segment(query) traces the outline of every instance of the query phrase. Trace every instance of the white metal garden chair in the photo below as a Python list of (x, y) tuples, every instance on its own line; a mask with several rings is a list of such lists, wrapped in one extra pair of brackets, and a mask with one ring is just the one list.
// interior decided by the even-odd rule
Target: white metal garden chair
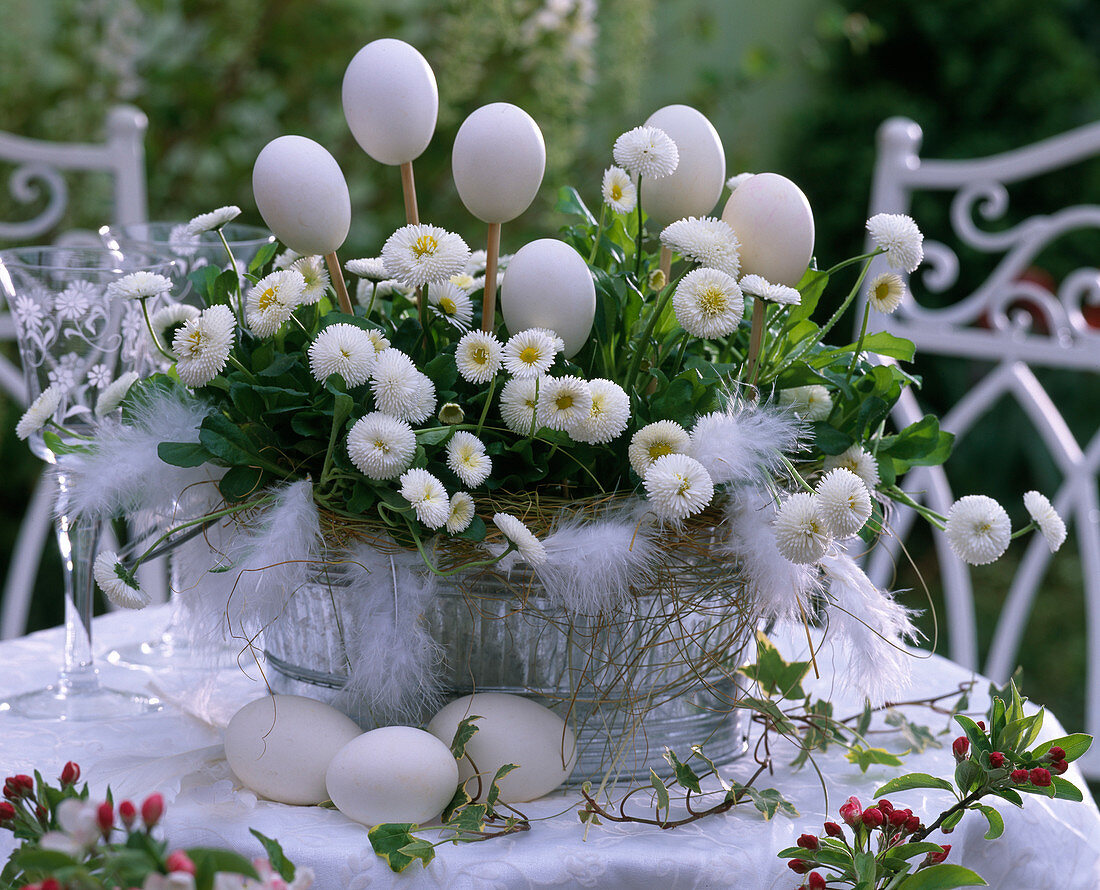
[[(1055, 294), (1020, 276), (1046, 246), (1073, 229), (1100, 228), (1100, 206), (1070, 206), (992, 232), (982, 228), (975, 216), (987, 221), (1002, 219), (1009, 205), (1008, 186), (1100, 155), (1100, 123), (1091, 124), (1018, 150), (979, 159), (935, 160), (920, 158), (921, 128), (911, 120), (892, 117), (879, 128), (870, 212), (908, 213), (914, 191), (951, 192), (950, 219), (952, 234), (959, 244), (994, 257), (994, 270), (972, 293), (940, 309), (921, 305), (922, 295), (946, 291), (958, 280), (958, 254), (944, 242), (925, 241), (925, 263), (911, 281), (911, 293), (892, 316), (871, 313), (871, 324), (912, 340), (920, 352), (991, 361), (994, 368), (942, 416), (942, 426), (962, 438), (998, 400), (1008, 395), (1018, 403), (1035, 430), (1035, 443), (1048, 451), (1063, 480), (1051, 500), (1078, 542), (1084, 580), (1088, 664), (1085, 698), (1087, 732), (1100, 733), (1100, 500), (1096, 484), (1100, 462), (1100, 432), (1095, 428), (1087, 442), (1079, 442), (1031, 367), (1073, 370), (1100, 400), (1100, 328), (1089, 327), (1083, 309), (1100, 301), (1100, 270), (1082, 267), (1063, 278)], [(1015, 666), (1018, 650), (1051, 556), (1041, 535), (1032, 535), (1004, 603), (986, 664), (979, 665), (972, 587), (968, 568), (951, 552), (942, 534), (935, 537), (945, 594), (950, 657), (966, 666), (979, 669), (997, 683), (1005, 682)], [(921, 492), (926, 504), (945, 514), (954, 499), (943, 468), (916, 468), (903, 480), (906, 491)], [(872, 557), (868, 573), (878, 584), (889, 584), (899, 552), (896, 540)], [(924, 415), (914, 393), (906, 390), (893, 414), (899, 428)], [(916, 514), (906, 509), (891, 524), (899, 539), (904, 538)], [(1081, 763), (1087, 775), (1100, 779), (1100, 752), (1093, 750)], [(884, 258), (878, 257), (867, 279), (887, 269)]]
[[(147, 117), (137, 108), (119, 105), (110, 110), (105, 121), (105, 140), (100, 143), (58, 143), (0, 132), (0, 165), (14, 167), (8, 178), (9, 191), (16, 204), (47, 204), (33, 219), (0, 222), (0, 242), (42, 243), (52, 239), (60, 243), (101, 243), (97, 234), (87, 231), (57, 232), (67, 206), (69, 194), (66, 174), (76, 172), (106, 173), (112, 180), (112, 208), (106, 222), (122, 225), (146, 222), (147, 217), (144, 146)], [(42, 475), (31, 498), (16, 541), (0, 602), (0, 640), (25, 632), (31, 594), (41, 558), (52, 531), (52, 481)], [(24, 379), (18, 367), (5, 356), (0, 355), (0, 385), (20, 406), (27, 403)], [(12, 341), (15, 337), (14, 323), (5, 306), (0, 305), (0, 341)], [(162, 599), (164, 584), (154, 574), (147, 581)]]

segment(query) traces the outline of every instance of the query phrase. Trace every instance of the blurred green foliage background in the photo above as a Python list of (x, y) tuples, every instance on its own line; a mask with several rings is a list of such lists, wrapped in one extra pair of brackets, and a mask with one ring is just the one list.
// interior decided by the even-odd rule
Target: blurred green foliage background
[[(507, 99), (529, 110), (544, 132), (549, 157), (543, 192), (529, 212), (504, 228), (504, 252), (559, 226), (552, 207), (558, 186), (573, 183), (594, 206), (614, 137), (672, 101), (690, 103), (711, 117), (725, 143), (729, 174), (772, 169), (796, 180), (809, 197), (818, 225), (817, 255), (825, 266), (859, 251), (869, 195), (876, 127), (892, 114), (913, 117), (925, 129), (924, 154), (936, 157), (973, 157), (1016, 147), (1100, 118), (1100, 12), (1087, 0), (784, 0), (769, 5), (747, 0), (313, 0), (6, 0), (0, 42), (0, 130), (61, 141), (98, 139), (107, 107), (131, 101), (150, 117), (147, 147), (150, 219), (182, 220), (226, 203), (245, 208), (244, 221), (259, 223), (250, 189), (250, 167), (263, 144), (282, 133), (305, 134), (327, 146), (343, 165), (355, 210), (345, 257), (376, 254), (386, 235), (404, 221), (397, 169), (381, 167), (359, 150), (343, 121), (339, 89), (345, 66), (362, 44), (381, 36), (401, 37), (419, 47), (436, 71), (441, 103), (437, 137), (415, 166), (422, 217), (461, 232), (475, 248), (485, 235), (457, 201), (449, 177), (450, 144), (464, 116), (483, 103)], [(1023, 655), (1026, 691), (1053, 706), (1068, 726), (1081, 724), (1085, 654), (1081, 572), (1071, 544), (1055, 561)], [(1034, 435), (1018, 409), (1005, 405), (984, 421), (980, 439), (999, 443), (1003, 459), (961, 450), (951, 472), (959, 494), (986, 491), (1002, 500), (1019, 522), (1021, 493), (1032, 486), (1052, 494), (1058, 480), (1054, 467), (1029, 445)], [(19, 409), (0, 401), (0, 460), (8, 476), (0, 493), (0, 571), (6, 571), (13, 536), (38, 464), (11, 434)], [(1100, 196), (1100, 164), (1090, 163), (1062, 178), (1048, 177), (1012, 194), (1011, 212), (1004, 222)], [(1087, 439), (1096, 430), (1097, 377), (1049, 377), (1077, 436)], [(927, 404), (944, 405), (972, 384), (980, 368), (921, 358)], [(987, 641), (1014, 567), (1011, 557), (976, 574), (982, 643)], [(76, 187), (66, 226), (96, 227), (104, 220), (108, 192), (94, 177)], [(1053, 281), (1097, 255), (1097, 233), (1086, 233), (1040, 258)], [(920, 591), (924, 579), (936, 604), (936, 560), (926, 540), (915, 540), (913, 566), (899, 566), (898, 585)], [(42, 571), (31, 626), (59, 621), (55, 564)], [(947, 203), (933, 195), (914, 207), (914, 216), (931, 236), (946, 233)], [(963, 277), (948, 297), (957, 298), (988, 269), (989, 259), (962, 252)], [(2, 194), (0, 219), (33, 216)], [(928, 607), (923, 591), (906, 596), (910, 605)]]

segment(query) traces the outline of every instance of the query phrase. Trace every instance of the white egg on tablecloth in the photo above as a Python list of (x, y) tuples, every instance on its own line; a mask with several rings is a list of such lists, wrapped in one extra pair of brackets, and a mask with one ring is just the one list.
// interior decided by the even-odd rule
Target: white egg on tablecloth
[(813, 253), (815, 234), (813, 214), (806, 196), (797, 185), (785, 177), (772, 173), (759, 173), (746, 180), (733, 191), (723, 210), (722, 219), (731, 226), (740, 240), (741, 273), (760, 275), (771, 283), (795, 287), (805, 272)]
[(509, 762), (520, 767), (507, 774), (499, 783), (502, 801), (518, 803), (533, 800), (550, 793), (568, 778), (576, 761), (577, 753), (575, 734), (557, 714), (534, 701), (517, 695), (486, 692), (460, 698), (443, 707), (428, 724), (428, 731), (449, 743), (462, 719), (477, 714), (483, 719), (475, 721), (478, 730), (466, 745), (469, 758), (463, 758), (459, 765), (460, 778), (464, 782), (474, 775), (471, 759), (476, 765), (484, 783), (490, 781), (497, 770)]
[(530, 242), (519, 249), (510, 260), (501, 288), (501, 310), (507, 330), (513, 334), (534, 327), (546, 328), (554, 331), (565, 343), (564, 356), (570, 358), (581, 349), (589, 337), (595, 313), (596, 301), (594, 280), (585, 260), (574, 248), (562, 241), (546, 238)]
[(382, 164), (397, 165), (412, 161), (426, 149), (435, 130), (439, 104), (437, 83), (431, 67), (419, 51), (406, 42), (391, 38), (384, 38), (367, 43), (353, 58), (346, 70), (342, 86), (342, 102), (346, 120), (355, 139), (368, 155)]
[(646, 120), (646, 125), (663, 130), (676, 144), (679, 155), (678, 168), (669, 176), (645, 181), (642, 193), (643, 209), (656, 223), (663, 226), (685, 217), (710, 215), (720, 196), (725, 180), (725, 157), (721, 139), (710, 121), (696, 109), (686, 105), (674, 104), (658, 109)]
[(526, 210), (538, 192), (545, 169), (546, 152), (542, 134), (536, 122), (522, 109), (509, 103), (498, 102), (479, 107), (466, 118), (456, 135), (452, 153), (452, 175), (460, 200), (474, 216), (486, 223), (504, 223), (516, 218)]
[(337, 162), (325, 148), (311, 139), (294, 135), (285, 135), (272, 140), (261, 151), (254, 164), (252, 182), (257, 208), (268, 227), (285, 246), (303, 255), (325, 255), (338, 249), (346, 239), (350, 226), (350, 196), (344, 176)]
[(361, 734), (361, 729), (347, 716), (326, 704), (306, 697), (291, 695), (272, 695), (250, 702), (238, 711), (229, 722), (225, 734), (225, 754), (229, 765), (242, 784), (262, 797), (288, 804), (314, 805), (328, 799), (325, 783), (325, 774), (332, 757), (351, 740)]
[(367, 825), (389, 822), (422, 824), (438, 816), (453, 797), (459, 781), (458, 765), (448, 745), (428, 732), (408, 726), (389, 726), (372, 730), (348, 742), (332, 759), (327, 770), (326, 783), (329, 797), (339, 810), (351, 819)]

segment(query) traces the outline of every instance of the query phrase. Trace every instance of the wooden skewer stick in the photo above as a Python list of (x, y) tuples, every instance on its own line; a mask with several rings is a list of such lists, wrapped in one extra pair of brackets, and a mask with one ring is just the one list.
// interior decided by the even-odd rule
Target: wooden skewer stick
[(412, 161), (401, 163), (400, 167), (407, 225), (419, 224), (418, 208), (416, 198), (414, 177)]
[(659, 267), (664, 276), (666, 285), (670, 280), (670, 276), (672, 253), (669, 247), (662, 245), (660, 253)]
[(500, 245), (501, 223), (489, 223), (485, 275), (485, 282), (483, 294), (482, 319), (481, 327), (483, 331), (492, 331), (495, 326), (495, 314), (497, 269)]
[(341, 268), (336, 252), (332, 251), (324, 256), (330, 273), (331, 280), (336, 292), (341, 311), (349, 315), (354, 313)]

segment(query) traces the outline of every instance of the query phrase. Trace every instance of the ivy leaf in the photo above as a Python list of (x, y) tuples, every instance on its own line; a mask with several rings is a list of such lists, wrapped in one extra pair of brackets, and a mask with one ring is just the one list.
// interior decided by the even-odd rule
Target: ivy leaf
[(369, 829), (368, 838), (375, 853), (386, 861), (393, 872), (400, 873), (418, 859), (425, 861), (421, 855), (410, 855), (402, 850), (413, 845), (419, 840), (411, 832), (419, 827), (414, 823), (381, 823)]
[(744, 697), (740, 702), (740, 706), (756, 711), (770, 718), (778, 732), (785, 735), (791, 735), (795, 734), (795, 729), (786, 716), (776, 703), (769, 700), (752, 697)]
[(658, 809), (668, 809), (670, 805), (670, 801), (667, 787), (652, 768), (650, 771), (650, 782), (656, 792)]
[(902, 712), (891, 708), (886, 714), (885, 721), (888, 725), (896, 727), (899, 731), (912, 751), (922, 752), (929, 747), (940, 748), (944, 746), (927, 727), (909, 721)]
[(769, 789), (759, 790), (753, 787), (746, 787), (734, 782), (731, 790), (727, 794), (727, 801), (730, 796), (739, 797), (744, 795), (749, 797), (766, 821), (770, 821), (778, 811), (791, 818), (796, 818), (799, 814), (796, 808), (776, 789)]
[(457, 787), (454, 795), (451, 800), (444, 809), (440, 817), (440, 821), (444, 823), (451, 821), (453, 816), (456, 811), (470, 803), (472, 799), (465, 789), (465, 782)]
[(877, 764), (892, 766), (900, 766), (903, 762), (900, 757), (881, 748), (872, 747), (866, 748), (858, 744), (854, 744), (846, 756), (848, 761), (859, 766), (864, 774), (870, 766)]
[(267, 837), (255, 829), (250, 829), (250, 833), (259, 840), (265, 851), (272, 868), (288, 883), (294, 880), (296, 869), (294, 865), (286, 856), (281, 846), (277, 840)]
[(988, 883), (979, 875), (971, 870), (957, 864), (941, 863), (921, 870), (909, 876), (898, 885), (897, 890), (952, 890), (959, 887), (972, 886), (984, 886)]
[(458, 725), (450, 746), (451, 751), (456, 760), (461, 760), (465, 755), (465, 746), (477, 732), (479, 728), (474, 722), (483, 718), (479, 715), (470, 715), (462, 720)]
[(781, 698), (794, 699), (802, 699), (806, 697), (800, 683), (809, 669), (810, 662), (787, 662), (767, 636), (759, 630), (756, 635), (757, 641), (757, 658), (755, 663), (737, 668), (737, 672), (758, 684), (766, 696), (777, 695)]
[(434, 859), (435, 855), (434, 845), (420, 838), (415, 838), (413, 842), (405, 845), (398, 850), (398, 854), (415, 859), (419, 859), (425, 867)]
[(701, 793), (701, 789), (698, 775), (687, 765), (681, 762), (673, 751), (669, 748), (665, 748), (663, 756), (664, 758), (674, 770), (677, 783), (683, 787), (697, 793)]
[(460, 831), (471, 832), (480, 832), (484, 830), (488, 809), (487, 804), (471, 804), (459, 810), (448, 826)]
[(511, 772), (519, 768), (518, 764), (509, 763), (501, 766), (496, 772), (489, 786), (486, 799), (489, 808), (492, 809), (499, 797), (500, 792), (498, 786), (499, 781)]
[(891, 780), (882, 786), (873, 795), (877, 798), (887, 795), (895, 794), (905, 791), (924, 788), (944, 790), (950, 792), (954, 791), (953, 785), (947, 780), (925, 773), (910, 773)]

